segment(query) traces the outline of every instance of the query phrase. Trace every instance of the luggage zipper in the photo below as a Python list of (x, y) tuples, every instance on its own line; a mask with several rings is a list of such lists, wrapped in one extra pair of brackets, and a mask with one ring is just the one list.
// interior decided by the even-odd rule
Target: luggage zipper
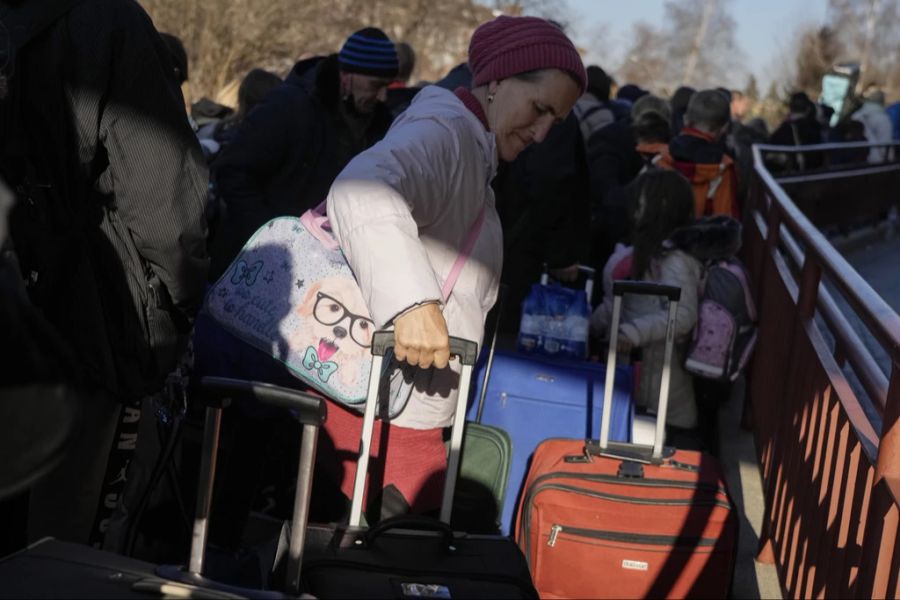
[[(731, 508), (730, 504), (717, 499), (703, 498), (671, 499), (659, 499), (639, 498), (609, 494), (563, 484), (553, 484), (535, 485), (542, 479), (546, 479), (547, 475), (538, 478), (527, 492), (524, 501), (520, 525), (521, 539), (524, 539), (526, 560), (531, 564), (531, 544), (529, 527), (534, 498), (541, 491), (551, 489), (571, 492), (605, 500), (636, 504), (670, 506), (690, 506)], [(653, 487), (697, 488), (692, 484), (688, 486), (681, 485), (665, 486), (657, 485)], [(575, 477), (581, 479), (592, 479), (592, 477)], [(559, 475), (571, 475), (569, 474), (555, 474)]]
[[(380, 564), (369, 564), (363, 561), (366, 559), (357, 560), (334, 558), (318, 558), (303, 564), (303, 576), (308, 582), (309, 574), (315, 572), (315, 568), (344, 568), (352, 570), (397, 576), (407, 578), (417, 577), (422, 578), (452, 579), (461, 577), (460, 572), (450, 571), (418, 569), (398, 566), (387, 567)], [(525, 592), (530, 592), (529, 588), (523, 585), (521, 578), (514, 575), (486, 574), (477, 574), (467, 571), (462, 575), (466, 579), (474, 581), (506, 584), (517, 587)]]
[(562, 531), (563, 527), (555, 523), (551, 528), (549, 537), (547, 545), (551, 547), (555, 546), (558, 535)]
[(530, 504), (537, 492), (552, 489), (567, 491), (602, 499), (626, 503), (648, 505), (675, 506), (687, 506), (694, 505), (699, 506), (720, 507), (730, 509), (731, 505), (727, 502), (710, 498), (676, 498), (664, 499), (644, 498), (611, 494), (569, 485), (550, 483), (537, 487), (533, 487), (529, 492), (527, 499), (529, 503), (526, 509), (530, 509)]
[(615, 475), (565, 472), (549, 472), (532, 481), (531, 488), (548, 479), (555, 478), (565, 478), (622, 485), (695, 490), (721, 494), (727, 496), (727, 491), (722, 485), (706, 483), (649, 478), (634, 478), (624, 479)]
[(560, 533), (565, 533), (575, 536), (607, 541), (650, 545), (673, 546), (706, 547), (714, 547), (718, 541), (713, 538), (702, 538), (679, 536), (629, 533), (586, 529), (554, 524), (551, 528), (547, 545), (551, 547), (555, 546)]

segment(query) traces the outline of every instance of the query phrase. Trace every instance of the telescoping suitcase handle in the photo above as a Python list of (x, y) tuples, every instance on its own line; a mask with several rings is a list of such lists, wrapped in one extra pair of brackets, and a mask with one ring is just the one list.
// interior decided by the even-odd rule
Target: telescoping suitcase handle
[[(289, 409), (292, 415), (302, 426), (302, 435), (285, 583), (286, 592), (293, 595), (299, 594), (301, 564), (312, 489), (312, 483), (319, 427), (326, 421), (327, 409), (325, 402), (319, 397), (296, 390), (259, 382), (208, 376), (193, 382), (191, 386), (206, 406), (206, 413), (196, 509), (188, 571), (183, 578), (175, 574), (172, 578), (185, 579), (190, 583), (200, 583), (213, 588), (227, 591), (236, 589), (203, 580), (204, 561), (221, 425), (222, 410), (235, 400), (242, 399), (257, 401), (275, 407)], [(261, 592), (254, 597), (267, 597), (267, 593)], [(268, 596), (280, 597), (269, 592)]]
[(488, 388), (492, 371), (499, 331), (499, 327), (503, 314), (505, 299), (508, 292), (508, 286), (501, 283), (498, 288), (498, 292), (497, 299), (493, 308), (495, 315), (493, 322), (493, 330), (485, 368), (478, 400), (475, 422), (481, 424), (482, 420)]
[[(450, 522), (453, 498), (460, 460), (466, 409), (473, 368), (477, 359), (477, 343), (450, 336), (450, 354), (459, 358), (462, 366), (458, 391), (458, 397), (451, 432), (451, 443), (440, 515), (440, 520), (446, 523)], [(394, 331), (379, 331), (374, 334), (372, 345), (373, 360), (363, 420), (360, 449), (354, 486), (349, 525), (353, 527), (360, 527), (361, 521), (364, 492), (377, 404), (377, 400), (383, 361), (386, 351), (394, 347)]]
[[(681, 293), (680, 287), (638, 281), (614, 281), (613, 286), (613, 306), (604, 394), (604, 401), (600, 431), (600, 438), (598, 442), (589, 441), (585, 448), (587, 455), (599, 455), (652, 464), (658, 464), (673, 453), (673, 449), (664, 447), (666, 418), (668, 406), (677, 309)], [(609, 434), (617, 352), (617, 346), (622, 305), (622, 301), (625, 294), (665, 296), (668, 300), (668, 311), (664, 359), (657, 415), (656, 429), (653, 447), (636, 444), (609, 442)]]

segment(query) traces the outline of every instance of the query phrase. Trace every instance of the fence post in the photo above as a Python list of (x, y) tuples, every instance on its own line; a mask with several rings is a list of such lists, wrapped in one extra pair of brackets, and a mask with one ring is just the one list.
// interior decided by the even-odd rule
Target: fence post
[[(810, 252), (806, 252), (800, 276), (797, 310), (797, 316), (803, 321), (814, 318), (817, 302), (819, 285), (821, 278), (821, 267)], [(764, 477), (766, 483), (767, 495), (765, 502), (764, 518), (756, 560), (764, 564), (774, 564), (775, 558), (771, 530), (771, 505), (773, 501), (775, 490), (772, 472), (770, 470), (768, 480)], [(770, 443), (775, 449), (780, 422), (773, 427)], [(775, 220), (770, 219), (770, 223)]]
[(885, 597), (891, 593), (887, 589), (892, 573), (890, 569), (896, 549), (897, 533), (897, 512), (885, 478), (897, 479), (900, 468), (900, 397), (900, 366), (894, 361), (886, 399), (882, 432), (865, 526), (860, 559), (860, 571), (853, 593), (855, 597)]
[[(770, 271), (776, 271), (775, 259), (780, 239), (781, 211), (776, 199), (768, 197), (769, 189), (760, 183), (758, 206), (766, 221), (767, 232), (765, 236), (759, 264), (760, 281), (758, 281), (757, 305), (762, 309), (764, 305), (763, 298), (765, 292), (764, 285), (770, 280)], [(774, 489), (771, 474), (771, 459), (767, 465), (762, 465), (762, 476), (764, 492), (764, 513), (756, 560), (762, 564), (775, 564), (775, 556), (771, 528), (771, 505)], [(762, 430), (757, 429), (757, 443), (763, 448), (767, 443), (771, 449), (775, 443), (778, 424), (770, 421), (771, 409), (768, 414), (758, 414), (765, 410), (763, 406), (753, 406), (753, 424), (759, 424)], [(766, 317), (761, 311), (759, 315), (760, 323)], [(769, 385), (763, 388), (769, 390)], [(770, 398), (769, 403), (775, 400)], [(763, 212), (764, 206), (767, 212)]]
[(886, 476), (900, 480), (900, 365), (894, 361), (887, 392), (883, 420), (882, 432), (879, 444), (878, 455), (875, 471), (875, 482)]
[(804, 320), (814, 318), (818, 297), (818, 291), (821, 278), (821, 265), (818, 264), (810, 252), (806, 252), (800, 276), (798, 302), (798, 309), (799, 317)]

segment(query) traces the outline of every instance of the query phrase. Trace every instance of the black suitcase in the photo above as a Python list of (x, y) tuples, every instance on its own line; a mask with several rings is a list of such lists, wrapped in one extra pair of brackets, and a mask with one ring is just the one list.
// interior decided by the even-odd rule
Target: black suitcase
[[(192, 385), (192, 395), (207, 405), (197, 504), (189, 566), (185, 567), (170, 565), (160, 566), (82, 545), (46, 538), (17, 553), (0, 560), (0, 598), (146, 598), (150, 595), (173, 597), (212, 598), (253, 598), (277, 600), (299, 595), (300, 568), (304, 544), (318, 431), (326, 416), (326, 405), (320, 398), (294, 390), (261, 383), (217, 377), (204, 377)], [(292, 527), (289, 539), (283, 591), (253, 589), (226, 584), (204, 577), (207, 535), (222, 411), (233, 399), (246, 398), (287, 409), (303, 426), (293, 521), (304, 526)]]
[(172, 581), (160, 574), (157, 565), (75, 543), (67, 542), (47, 537), (20, 551), (0, 560), (0, 599), (50, 598), (121, 599), (147, 599), (156, 597), (220, 599), (255, 598), (277, 600), (286, 597), (279, 593), (244, 589), (217, 584), (211, 585)]
[(0, 561), (0, 598), (147, 598), (146, 584), (160, 579), (155, 573), (155, 565), (94, 549), (87, 546), (48, 538), (44, 538), (21, 551), (11, 555)]
[[(365, 409), (361, 443), (349, 527), (309, 527), (309, 541), (302, 571), (302, 589), (322, 599), (355, 597), (378, 598), (538, 598), (523, 554), (510, 538), (490, 535), (472, 535), (452, 531), (450, 521), (472, 372), (477, 356), (477, 344), (451, 337), (451, 353), (460, 359), (462, 366), (458, 399), (452, 428), (447, 476), (439, 520), (422, 516), (402, 516), (385, 520), (371, 528), (361, 527), (362, 502), (377, 401), (378, 380), (370, 381), (368, 401)], [(393, 346), (393, 332), (377, 332), (373, 340), (373, 373), (380, 373), (385, 352)]]

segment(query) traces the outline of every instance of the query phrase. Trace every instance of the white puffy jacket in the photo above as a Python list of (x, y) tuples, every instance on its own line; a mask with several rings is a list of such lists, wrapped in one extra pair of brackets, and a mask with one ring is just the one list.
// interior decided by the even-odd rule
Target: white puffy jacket
[[(702, 264), (695, 258), (682, 250), (672, 249), (652, 263), (647, 278), (657, 283), (681, 287), (681, 296), (676, 316), (675, 346), (672, 361), (667, 424), (683, 428), (697, 427), (697, 414), (692, 375), (683, 369), (685, 351), (697, 319), (698, 305), (698, 288), (702, 274)], [(637, 405), (646, 407), (654, 413), (658, 406), (668, 315), (667, 301), (662, 297), (625, 295), (618, 334), (626, 336), (633, 345), (643, 349), (638, 395), (635, 401)], [(604, 268), (604, 300), (592, 315), (591, 326), (593, 334), (603, 337), (607, 336), (612, 314), (612, 268), (623, 256), (622, 249), (618, 249)]]
[[(472, 226), (484, 206), (486, 210), (482, 231), (443, 311), (451, 335), (482, 343), (484, 318), (496, 299), (502, 260), (502, 231), (490, 183), (497, 170), (497, 154), (494, 137), (470, 110), (451, 92), (431, 85), (419, 92), (408, 109), (398, 117), (383, 140), (353, 159), (334, 182), (326, 203), (333, 231), (357, 279), (377, 328), (389, 326), (397, 315), (418, 304), (441, 299), (441, 285), (447, 277)], [(458, 361), (451, 361), (452, 370), (421, 370), (416, 377), (414, 392), (405, 410), (392, 422), (403, 427), (426, 429), (446, 426), (450, 423), (458, 387)]]

